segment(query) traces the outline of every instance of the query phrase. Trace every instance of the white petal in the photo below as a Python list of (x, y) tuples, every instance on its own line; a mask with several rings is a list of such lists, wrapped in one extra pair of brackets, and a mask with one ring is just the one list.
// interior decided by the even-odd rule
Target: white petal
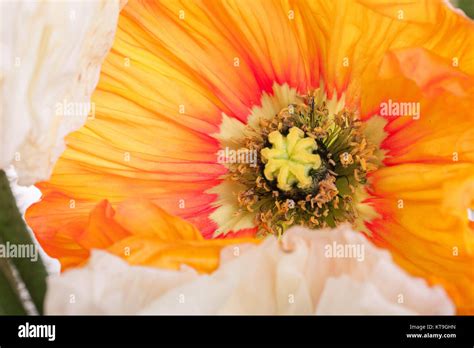
[[(0, 169), (4, 169), (13, 164), (19, 176), (19, 185), (29, 185), (48, 178), (55, 162), (64, 149), (64, 137), (84, 124), (91, 108), (90, 97), (98, 82), (101, 64), (112, 44), (117, 24), (120, 7), (120, 0), (100, 0), (92, 1), (1, 1), (1, 42), (2, 57), (0, 65), (0, 78), (2, 93), (0, 115)], [(74, 110), (72, 115), (66, 116), (58, 110), (65, 105)]]
[[(257, 246), (252, 245), (230, 246), (222, 251), (220, 268), (210, 275), (199, 275), (186, 268), (179, 271), (172, 271), (130, 266), (116, 257), (103, 252), (94, 252), (93, 257), (85, 267), (67, 272), (60, 277), (50, 277), (46, 307), (47, 314), (90, 313), (114, 314), (127, 313), (154, 314), (454, 314), (454, 307), (442, 287), (431, 287), (423, 280), (411, 276), (394, 264), (389, 253), (374, 247), (363, 235), (352, 231), (347, 225), (331, 230), (309, 230), (298, 227), (288, 230), (281, 241), (271, 237)], [(68, 303), (71, 293), (81, 295), (74, 305)], [(332, 251), (343, 250), (342, 254)]]
[[(94, 250), (87, 267), (74, 269), (66, 272), (61, 276), (51, 276), (48, 280), (48, 290), (45, 302), (46, 312), (50, 314), (87, 314), (91, 313), (102, 314), (116, 313), (133, 314), (145, 309), (151, 301), (162, 296), (169, 290), (197, 278), (197, 273), (187, 267), (179, 272), (143, 267), (130, 267), (124, 260), (102, 251)], [(80, 284), (75, 282), (80, 279)]]

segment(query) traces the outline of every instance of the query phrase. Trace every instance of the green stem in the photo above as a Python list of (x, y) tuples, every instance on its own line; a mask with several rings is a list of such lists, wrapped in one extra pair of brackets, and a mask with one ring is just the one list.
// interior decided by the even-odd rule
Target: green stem
[(11, 269), (11, 266), (7, 260), (3, 258), (0, 258), (0, 315), (25, 315), (27, 314), (19, 295), (17, 285)]
[[(10, 188), (8, 179), (5, 173), (0, 170), (0, 242), (18, 246), (23, 245), (33, 245), (37, 248), (30, 235), (22, 216), (17, 207), (15, 199)], [(15, 280), (10, 269), (8, 268), (10, 263), (16, 268), (21, 279), (25, 285), (38, 312), (42, 315), (43, 309), (43, 302), (46, 290), (46, 280), (47, 272), (39, 254), (36, 262), (27, 257), (21, 257), (9, 258), (10, 262), (5, 262), (1, 268), (0, 281), (3, 284), (6, 279), (13, 289), (18, 289), (18, 285), (14, 284)], [(0, 307), (8, 308), (8, 304), (2, 303), (9, 300), (1, 295), (0, 300)]]

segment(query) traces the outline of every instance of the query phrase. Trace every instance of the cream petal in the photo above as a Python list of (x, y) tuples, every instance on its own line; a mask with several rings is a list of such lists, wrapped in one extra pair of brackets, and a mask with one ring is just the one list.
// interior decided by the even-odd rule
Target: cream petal
[(28, 185), (48, 178), (57, 159), (64, 150), (64, 137), (84, 124), (89, 113), (93, 117), (94, 106), (90, 104), (90, 97), (97, 84), (101, 65), (113, 42), (121, 4), (119, 0), (82, 1), (28, 1), (1, 1), (1, 39), (2, 59), (0, 65), (0, 78), (2, 91), (0, 117), (0, 169), (4, 169), (13, 164), (19, 176), (19, 184)]
[[(50, 278), (46, 303), (46, 312), (50, 314), (96, 313), (105, 314), (129, 313), (150, 314), (454, 314), (454, 306), (441, 286), (429, 287), (424, 280), (412, 277), (393, 263), (389, 253), (375, 247), (362, 235), (353, 231), (346, 225), (336, 229), (312, 231), (299, 227), (291, 228), (280, 241), (272, 236), (257, 246), (247, 244), (230, 246), (222, 251), (220, 269), (209, 275), (200, 275), (188, 268), (175, 271), (130, 266), (116, 257), (104, 252), (94, 251), (92, 257), (87, 265)], [(71, 294), (75, 294), (75, 303), (70, 302)]]
[[(48, 280), (48, 290), (45, 302), (46, 313), (53, 314), (108, 314), (113, 313), (134, 314), (143, 310), (155, 299), (165, 295), (169, 290), (198, 278), (197, 273), (188, 267), (178, 272), (138, 266), (130, 267), (124, 260), (105, 252), (94, 249), (87, 267), (74, 269), (66, 272), (61, 276), (51, 276)], [(75, 283), (80, 279), (81, 283)]]

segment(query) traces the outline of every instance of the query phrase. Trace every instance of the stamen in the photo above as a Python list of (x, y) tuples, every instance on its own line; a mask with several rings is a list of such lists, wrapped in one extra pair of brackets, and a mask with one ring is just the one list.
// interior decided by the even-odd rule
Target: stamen
[(248, 126), (243, 137), (235, 140), (242, 148), (258, 152), (257, 165), (247, 167), (240, 164), (229, 164), (227, 179), (239, 182), (244, 190), (236, 193), (236, 201), (241, 208), (239, 214), (254, 214), (255, 222), (261, 235), (272, 234), (279, 236), (289, 227), (296, 224), (312, 228), (333, 227), (342, 222), (354, 223), (357, 217), (355, 193), (359, 185), (365, 184), (367, 173), (377, 168), (376, 147), (365, 138), (363, 125), (356, 114), (348, 109), (344, 109), (335, 114), (330, 115), (324, 96), (318, 89), (300, 97), (301, 102), (289, 105), (272, 118), (260, 120), (258, 127), (254, 128)]

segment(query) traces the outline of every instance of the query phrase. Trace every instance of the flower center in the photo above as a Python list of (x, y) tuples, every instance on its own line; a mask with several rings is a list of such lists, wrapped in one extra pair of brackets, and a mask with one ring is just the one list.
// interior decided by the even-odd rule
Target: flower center
[(259, 154), (256, 165), (247, 165), (243, 163), (228, 164), (227, 180), (236, 183), (240, 190), (234, 193), (239, 208), (235, 215), (252, 214), (260, 235), (273, 234), (280, 235), (291, 225), (302, 225), (312, 228), (333, 227), (343, 222), (354, 223), (358, 216), (357, 205), (361, 201), (358, 193), (366, 182), (366, 175), (377, 168), (379, 162), (375, 153), (378, 147), (369, 142), (364, 133), (364, 126), (355, 112), (342, 107), (336, 112), (331, 112), (325, 95), (318, 89), (298, 98), (298, 102), (289, 105), (272, 117), (263, 117), (257, 122), (247, 126), (242, 137), (234, 140), (240, 148)]
[(272, 144), (272, 148), (266, 147), (261, 150), (262, 161), (265, 163), (264, 175), (266, 179), (272, 181), (276, 178), (278, 183), (277, 186), (281, 191), (288, 191), (292, 189), (293, 184), (297, 183), (297, 186), (302, 189), (310, 187), (312, 183), (312, 179), (308, 172), (313, 169), (318, 169), (321, 165), (321, 160), (319, 154), (312, 154), (317, 148), (316, 140), (310, 137), (305, 137), (304, 133), (300, 128), (292, 127), (287, 136), (282, 135), (278, 130), (271, 132), (268, 137), (268, 141)]

